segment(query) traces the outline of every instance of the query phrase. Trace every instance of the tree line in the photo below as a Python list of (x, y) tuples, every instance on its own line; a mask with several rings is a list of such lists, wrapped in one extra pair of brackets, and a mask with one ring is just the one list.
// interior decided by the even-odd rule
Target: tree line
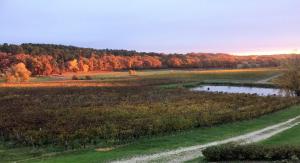
[(152, 69), (175, 68), (238, 68), (261, 67), (272, 67), (279, 66), (282, 59), (288, 57), (287, 55), (255, 56), (237, 56), (226, 54), (201, 53), (173, 54), (149, 53), (125, 50), (121, 50), (103, 49), (101, 50), (89, 48), (83, 48), (72, 46), (45, 44), (24, 44), (18, 45), (8, 44), (0, 44), (0, 73), (3, 73), (13, 66), (19, 63), (23, 63), (32, 75), (43, 75), (60, 74), (66, 72), (74, 72), (81, 71), (85, 72), (92, 71), (108, 71), (123, 70)]

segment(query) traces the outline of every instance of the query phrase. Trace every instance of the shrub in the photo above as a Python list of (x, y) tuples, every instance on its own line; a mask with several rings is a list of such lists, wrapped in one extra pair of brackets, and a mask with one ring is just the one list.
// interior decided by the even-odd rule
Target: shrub
[(136, 75), (136, 71), (134, 70), (129, 70), (129, 75), (133, 75), (131, 76)]
[(203, 153), (207, 161), (271, 161), (292, 160), (298, 160), (300, 157), (300, 146), (275, 146), (253, 145), (243, 145), (229, 144), (225, 144), (223, 145), (222, 145), (210, 147), (204, 150)]
[(92, 80), (92, 77), (88, 75), (86, 77), (85, 75), (85, 80)]
[(6, 70), (5, 76), (5, 80), (8, 82), (19, 82), (28, 81), (30, 78), (31, 73), (26, 67), (24, 63), (19, 63), (15, 65), (13, 65), (7, 72)]
[(79, 78), (75, 75), (73, 75), (72, 78), (72, 80), (79, 80)]

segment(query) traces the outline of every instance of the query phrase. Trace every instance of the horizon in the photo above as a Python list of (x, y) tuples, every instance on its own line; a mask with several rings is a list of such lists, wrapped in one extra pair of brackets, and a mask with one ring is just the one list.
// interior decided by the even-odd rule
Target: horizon
[[(164, 54), (165, 55), (180, 54), (184, 55), (194, 53), (198, 53), (217, 54), (225, 54), (237, 56), (258, 56), (277, 55), (283, 55), (294, 54), (299, 55), (300, 53), (298, 50), (298, 49), (291, 50), (287, 50), (269, 51), (257, 51), (255, 52), (251, 51), (239, 53), (220, 52), (210, 52), (200, 51), (196, 52), (194, 51), (183, 53), (167, 53), (163, 52), (147, 51), (140, 51), (133, 49), (110, 49), (111, 50), (119, 50), (134, 51), (139, 52)], [(40, 45), (46, 44), (53, 45), (72, 46), (78, 48), (88, 48), (92, 49), (99, 50), (109, 49), (109, 48), (100, 48), (88, 47), (72, 45), (63, 44), (49, 43), (22, 43), (16, 44), (4, 42), (5, 43), (0, 43), (0, 45), (6, 44), (11, 45), (16, 45), (20, 46), (22, 44), (42, 44)]]
[(134, 0), (123, 2), (118, 0), (106, 1), (89, 0), (84, 2), (65, 0), (57, 0), (40, 2), (33, 0), (24, 1), (18, 0), (2, 0), (0, 4), (0, 17), (4, 23), (0, 32), (0, 43), (20, 44), (25, 42), (68, 45), (100, 49), (118, 49), (135, 50), (141, 52), (151, 52), (171, 54), (176, 53), (226, 53), (236, 55), (250, 55), (287, 54), (299, 53), (300, 45), (299, 31), (300, 25), (300, 19), (297, 15), (297, 8), (300, 4), (298, 0), (276, 1), (266, 0), (262, 2), (258, 0), (243, 2), (236, 0), (231, 0), (224, 2), (204, 0), (199, 1), (189, 0), (184, 2), (167, 0), (162, 2), (155, 0), (146, 0), (142, 1)]

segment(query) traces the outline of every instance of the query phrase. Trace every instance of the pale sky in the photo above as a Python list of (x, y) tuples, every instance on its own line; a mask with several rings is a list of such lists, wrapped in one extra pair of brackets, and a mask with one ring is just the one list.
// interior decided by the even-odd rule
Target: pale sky
[(73, 45), (82, 47), (122, 49), (171, 53), (204, 52), (247, 53), (285, 51), (294, 52), (300, 49), (300, 0), (0, 0), (0, 43), (47, 43)]

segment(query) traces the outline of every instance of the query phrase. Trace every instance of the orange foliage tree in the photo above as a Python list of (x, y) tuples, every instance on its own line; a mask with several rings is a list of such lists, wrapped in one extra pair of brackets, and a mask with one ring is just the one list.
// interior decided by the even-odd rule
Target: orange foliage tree
[(31, 73), (26, 67), (24, 63), (19, 63), (15, 65), (13, 65), (7, 72), (6, 70), (5, 77), (5, 78), (7, 82), (19, 82), (28, 81), (30, 77)]
[(69, 70), (75, 72), (79, 71), (79, 69), (77, 59), (72, 59), (74, 60), (69, 61), (67, 64)]

